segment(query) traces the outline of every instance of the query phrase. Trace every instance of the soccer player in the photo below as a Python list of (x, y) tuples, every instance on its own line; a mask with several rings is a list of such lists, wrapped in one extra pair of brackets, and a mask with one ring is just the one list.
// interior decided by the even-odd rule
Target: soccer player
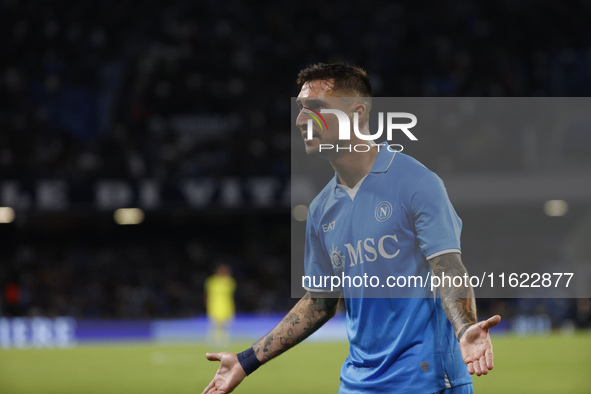
[[(324, 109), (339, 109), (353, 121), (357, 112), (360, 133), (369, 134), (368, 115), (371, 108), (371, 86), (366, 72), (360, 68), (344, 64), (321, 64), (300, 71), (297, 82), (301, 90), (297, 100), (300, 110), (297, 120), (308, 155), (319, 155), (327, 159), (337, 173), (310, 205), (306, 233), (305, 270), (306, 276), (379, 276), (464, 276), (466, 270), (460, 258), (460, 240), (461, 222), (450, 202), (442, 182), (439, 177), (415, 160), (384, 145), (371, 144), (367, 152), (330, 149), (320, 151), (320, 144), (344, 146), (369, 143), (352, 133), (350, 141), (339, 141), (337, 116), (325, 113), (326, 128), (313, 122), (313, 139), (307, 139), (307, 125), (311, 115)], [(364, 298), (365, 288), (354, 289), (342, 286), (336, 294), (327, 286), (309, 285), (307, 293), (271, 332), (242, 353), (207, 353), (207, 359), (221, 362), (218, 371), (203, 393), (211, 394), (231, 392), (248, 374), (302, 341), (335, 315), (341, 296), (345, 303), (350, 352), (342, 367), (339, 393), (435, 393), (460, 394), (473, 392), (471, 374), (486, 375), (493, 367), (493, 350), (488, 330), (501, 321), (498, 315), (478, 323), (473, 289), (468, 286), (455, 287), (447, 280), (437, 287), (438, 297), (421, 295), (413, 298)]]
[(214, 342), (220, 345), (229, 343), (228, 323), (233, 319), (235, 313), (234, 298), (233, 298), (236, 287), (236, 283), (232, 275), (232, 271), (229, 265), (225, 264), (220, 264), (216, 269), (213, 275), (205, 280), (205, 289), (206, 307), (207, 315), (214, 328)]

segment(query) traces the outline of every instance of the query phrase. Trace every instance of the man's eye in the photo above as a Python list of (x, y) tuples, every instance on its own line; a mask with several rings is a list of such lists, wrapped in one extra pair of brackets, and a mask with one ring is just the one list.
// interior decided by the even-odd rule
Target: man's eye
[(309, 105), (311, 106), (304, 107), (304, 109), (311, 110), (319, 111), (321, 109), (325, 107), (322, 105)]

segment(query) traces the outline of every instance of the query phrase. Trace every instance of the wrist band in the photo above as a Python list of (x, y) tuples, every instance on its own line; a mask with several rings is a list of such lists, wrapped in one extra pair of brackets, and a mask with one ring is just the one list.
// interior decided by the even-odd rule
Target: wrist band
[(261, 366), (262, 364), (257, 358), (252, 347), (238, 354), (238, 360), (246, 374), (249, 375)]
[(457, 338), (459, 342), (461, 338), (467, 329), (468, 329), (476, 323), (469, 323), (462, 328), (458, 334)]

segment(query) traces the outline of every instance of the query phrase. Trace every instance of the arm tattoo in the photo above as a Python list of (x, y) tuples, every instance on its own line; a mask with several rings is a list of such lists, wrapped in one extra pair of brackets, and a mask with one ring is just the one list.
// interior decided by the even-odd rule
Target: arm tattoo
[(295, 313), (291, 312), (283, 320), (285, 324), (289, 324), (293, 327), (294, 326), (300, 322), (300, 317)]
[(268, 346), (272, 343), (273, 339), (273, 333), (271, 333), (266, 337), (264, 339), (264, 346), (263, 351), (266, 352), (268, 351)]
[(264, 363), (281, 354), (302, 341), (318, 329), (335, 314), (338, 306), (339, 298), (330, 298), (326, 297), (316, 298), (312, 298), (309, 291), (294, 307), (270, 333), (253, 345), (254, 352), (258, 359)]
[[(457, 287), (453, 285), (449, 286), (449, 282), (442, 279), (439, 288), (440, 295), (444, 311), (451, 323), (457, 336), (466, 325), (477, 323), (476, 307), (474, 293), (471, 286), (464, 286), (462, 281), (462, 285)], [(429, 260), (434, 276), (442, 277), (442, 275), (454, 277), (455, 276), (464, 276), (467, 272), (462, 262), (458, 253), (448, 253)]]

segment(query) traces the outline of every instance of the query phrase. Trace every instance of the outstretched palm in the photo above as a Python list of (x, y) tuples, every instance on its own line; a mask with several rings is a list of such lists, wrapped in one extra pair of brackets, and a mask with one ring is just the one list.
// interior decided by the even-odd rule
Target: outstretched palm
[(469, 373), (479, 376), (483, 374), (486, 375), (488, 371), (493, 369), (494, 365), (493, 347), (491, 341), (489, 333), (489, 329), (497, 325), (502, 320), (498, 314), (486, 320), (475, 324), (465, 331), (464, 335), (460, 338), (460, 347), (463, 359), (468, 368)]
[(242, 381), (246, 376), (246, 374), (241, 366), (235, 353), (222, 352), (220, 353), (207, 353), (206, 356), (209, 361), (220, 361), (220, 366), (213, 379), (205, 389), (202, 394), (226, 394), (232, 392)]

